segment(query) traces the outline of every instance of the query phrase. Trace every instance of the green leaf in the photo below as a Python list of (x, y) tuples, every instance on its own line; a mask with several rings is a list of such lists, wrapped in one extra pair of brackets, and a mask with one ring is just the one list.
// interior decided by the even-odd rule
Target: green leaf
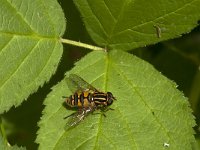
[(146, 62), (132, 55), (122, 51), (110, 51), (109, 53), (101, 52), (93, 52), (89, 54), (77, 63), (75, 67), (67, 74), (74, 73), (78, 75), (101, 91), (111, 91), (117, 100), (110, 106), (115, 110), (106, 111), (106, 118), (101, 114), (92, 114), (87, 117), (78, 125), (73, 128), (65, 130), (67, 119), (63, 119), (63, 118), (73, 113), (73, 111), (65, 108), (63, 105), (64, 100), (61, 96), (69, 96), (71, 93), (67, 86), (65, 79), (56, 85), (46, 99), (44, 103), (46, 106), (43, 112), (42, 118), (39, 124), (40, 127), (36, 141), (39, 145), (39, 149), (45, 150), (46, 149), (69, 149), (127, 149), (138, 149), (159, 150), (167, 148), (165, 146), (169, 144), (170, 149), (176, 150), (191, 149), (192, 142), (195, 142), (192, 128), (195, 124), (194, 119), (191, 113), (191, 109), (188, 107), (189, 103), (182, 93), (176, 89), (176, 84), (172, 82), (162, 75)]
[(200, 140), (197, 136), (196, 141), (196, 143), (194, 143), (193, 150), (199, 150), (200, 148)]
[(17, 145), (11, 146), (8, 144), (6, 144), (2, 136), (1, 135), (0, 133), (0, 150), (25, 150), (25, 148), (16, 146)]
[[(165, 40), (177, 37), (181, 34), (190, 32), (196, 25), (197, 27), (197, 22), (200, 18), (200, 0), (178, 0), (174, 1), (158, 0), (123, 0), (125, 1), (117, 0), (74, 0), (74, 1), (80, 12), (83, 18), (87, 30), (92, 38), (97, 44), (102, 46), (106, 46), (113, 49), (117, 49), (128, 50), (139, 47)], [(158, 38), (156, 30), (161, 30), (160, 38)]]
[(0, 148), (2, 150), (25, 150), (27, 149), (23, 147), (19, 147), (15, 145), (13, 146), (6, 145), (2, 145), (1, 140), (0, 141), (0, 145), (1, 143)]
[(50, 79), (50, 78), (55, 71), (57, 67), (62, 54), (62, 46), (58, 38), (63, 34), (65, 27), (65, 22), (63, 13), (58, 3), (54, 0), (25, 0), (1, 0), (0, 11), (0, 23), (1, 21), (0, 30), (0, 113), (8, 110), (12, 105), (17, 106), (32, 93), (36, 91), (40, 85), (41, 86)]

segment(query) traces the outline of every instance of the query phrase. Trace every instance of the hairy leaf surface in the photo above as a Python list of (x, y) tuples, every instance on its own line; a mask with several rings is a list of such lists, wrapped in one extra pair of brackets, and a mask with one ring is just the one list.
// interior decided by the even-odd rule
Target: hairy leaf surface
[(177, 0), (175, 1), (167, 0), (115, 0), (74, 0), (74, 1), (82, 16), (88, 32), (94, 41), (99, 45), (104, 46), (115, 49), (128, 50), (139, 47), (165, 40), (174, 38), (181, 35), (181, 34), (190, 32), (198, 23), (197, 23), (200, 18), (200, 0)]
[(58, 38), (63, 34), (65, 27), (64, 16), (60, 7), (55, 0), (33, 0), (1, 0), (0, 9), (0, 79), (0, 113), (8, 110), (12, 105), (17, 106), (32, 93), (38, 89), (38, 87), (43, 85), (52, 75), (55, 71), (59, 62), (62, 52), (62, 46)]
[(65, 79), (56, 85), (48, 96), (45, 101), (45, 107), (42, 118), (39, 124), (40, 129), (39, 130), (36, 142), (40, 144), (39, 149), (43, 150), (48, 149), (63, 149), (63, 147), (70, 150), (75, 149), (86, 149), (90, 150), (95, 149), (140, 149), (157, 150), (166, 149), (168, 145), (173, 150), (191, 149), (191, 145), (194, 141), (193, 131), (192, 128), (195, 123), (187, 100), (180, 91), (176, 90), (176, 84), (165, 77), (146, 62), (132, 55), (122, 51), (115, 51), (115, 50), (108, 53), (102, 52), (93, 52), (89, 54), (77, 63), (75, 67), (65, 75), (67, 76), (71, 73), (75, 73), (101, 91), (111, 91), (117, 100), (110, 106), (113, 110), (106, 111), (106, 117), (101, 114), (91, 114), (78, 125), (73, 128), (66, 128), (67, 119), (62, 119), (75, 111), (65, 108), (63, 96), (68, 96), (73, 93), (69, 90)]

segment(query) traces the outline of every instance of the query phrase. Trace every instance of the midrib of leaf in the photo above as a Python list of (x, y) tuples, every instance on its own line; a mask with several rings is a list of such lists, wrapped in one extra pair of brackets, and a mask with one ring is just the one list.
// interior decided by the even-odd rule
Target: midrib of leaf
[[(94, 141), (94, 146), (95, 148), (98, 147), (98, 142), (100, 133), (102, 135), (104, 134), (101, 132), (102, 126), (101, 128), (102, 121), (102, 117), (105, 117), (101, 114), (99, 118), (98, 125), (98, 127), (96, 131), (93, 136), (90, 137), (82, 142), (75, 148), (73, 149), (77, 149), (83, 145), (83, 144), (92, 139), (95, 138)], [(100, 75), (92, 81), (91, 82), (92, 85), (92, 82), (96, 81), (96, 80), (104, 75), (105, 77), (104, 84), (103, 84), (104, 86), (103, 90), (106, 91), (107, 89), (107, 85), (108, 73), (110, 65), (110, 61), (108, 53), (105, 58), (105, 73)], [(62, 138), (67, 134), (69, 133), (67, 132), (63, 132), (61, 135), (61, 136), (55, 144), (54, 148), (55, 150), (57, 146)], [(101, 58), (95, 62), (94, 63), (89, 65), (84, 68), (82, 68), (78, 71), (80, 72), (84, 71), (86, 67), (87, 68), (91, 65), (95, 65), (97, 62), (102, 60), (102, 58)], [(61, 106), (56, 112), (52, 113), (50, 117), (47, 119), (49, 119), (61, 109)]]
[[(168, 126), (169, 124), (165, 124), (167, 120), (164, 118), (166, 110), (167, 113), (169, 104), (171, 101), (162, 104), (160, 103), (155, 108), (161, 108), (160, 112), (155, 113), (153, 116), (152, 113), (156, 111), (156, 109), (151, 109), (151, 107), (154, 108), (155, 101), (148, 101), (148, 95), (144, 95), (141, 92), (144, 90), (144, 94), (146, 94), (146, 88), (159, 89), (155, 87), (160, 86), (165, 89), (164, 86), (166, 81), (166, 86), (176, 89), (174, 84), (170, 84), (169, 80), (161, 77), (160, 79), (159, 74), (150, 70), (154, 68), (142, 62), (137, 64), (137, 59), (131, 63), (132, 65), (129, 65), (130, 62), (129, 59), (126, 55), (122, 55), (122, 52), (117, 53), (110, 53), (107, 56), (95, 57), (95, 55), (90, 56), (89, 62), (85, 58), (84, 61), (78, 62), (76, 67), (66, 74), (75, 73), (83, 77), (84, 79), (88, 79), (89, 83), (99, 81), (98, 77), (103, 84), (96, 83), (99, 84), (99, 87), (102, 87), (102, 90), (105, 90), (103, 88), (109, 88), (113, 93), (114, 89), (119, 88), (119, 87), (112, 87), (112, 82), (115, 86), (118, 82), (114, 83), (114, 78), (111, 78), (117, 76), (116, 79), (120, 81), (119, 83), (124, 83), (124, 89), (126, 86), (128, 94), (130, 92), (130, 97), (127, 96), (130, 102), (124, 104), (121, 100), (120, 103), (114, 103), (115, 112), (113, 113), (118, 114), (120, 126), (123, 127), (123, 136), (127, 136), (125, 138), (128, 147), (132, 149), (140, 149), (141, 147), (147, 147), (148, 145), (142, 145), (144, 142), (151, 146), (148, 140), (148, 137), (144, 137), (144, 141), (142, 139), (142, 134), (145, 136), (145, 132), (148, 128), (145, 127), (145, 130), (142, 130), (142, 126), (137, 126), (137, 122), (140, 125), (151, 125), (153, 129), (152, 132), (156, 137), (161, 136), (162, 140), (156, 140), (154, 141), (165, 142), (169, 142), (172, 149), (174, 147), (175, 149), (182, 146), (181, 143), (174, 143), (174, 141), (184, 141), (184, 139), (191, 140), (187, 143), (188, 148), (192, 139), (192, 124), (186, 113), (189, 113), (183, 102), (183, 105), (186, 111), (182, 109), (182, 104), (180, 101), (173, 104), (180, 104), (181, 106), (178, 107), (178, 111), (171, 111), (176, 112), (173, 116), (171, 113), (168, 113), (166, 115), (173, 119), (183, 123), (183, 128), (181, 130), (186, 129), (185, 133), (181, 134), (181, 140), (178, 140), (174, 138), (178, 136), (176, 136), (181, 131), (178, 129), (180, 126), (175, 126), (177, 130), (172, 128), (173, 126)], [(90, 122), (81, 122), (80, 126), (72, 131), (73, 132), (62, 130), (65, 121), (61, 120), (61, 126), (59, 126), (59, 129), (56, 129), (56, 123), (55, 126), (51, 122), (57, 117), (63, 116), (65, 112), (59, 101), (55, 103), (57, 106), (55, 106), (57, 110), (56, 112), (52, 110), (53, 112), (51, 112), (53, 106), (50, 100), (54, 99), (54, 95), (58, 97), (59, 94), (59, 98), (61, 94), (65, 93), (66, 84), (62, 83), (53, 89), (53, 91), (50, 96), (49, 99), (45, 100), (46, 110), (40, 124), (41, 129), (38, 136), (37, 142), (41, 144), (41, 148), (44, 149), (46, 147), (46, 149), (60, 149), (65, 145), (70, 147), (73, 149), (83, 149), (86, 146), (94, 148), (101, 148), (98, 142), (106, 142), (106, 144), (113, 144), (112, 149), (115, 147), (117, 141), (121, 139), (114, 138), (112, 142), (113, 135), (109, 136), (109, 133), (115, 134), (113, 130), (108, 130), (103, 127), (106, 127), (107, 120), (104, 120), (103, 116), (99, 116), (92, 118), (85, 118), (90, 120), (91, 119), (96, 122), (94, 122), (95, 127), (91, 131), (94, 131), (94, 132), (89, 133), (89, 135), (86, 134), (86, 131), (90, 132)], [(153, 86), (148, 82), (146, 83), (142, 83), (142, 87), (139, 82), (136, 81), (139, 74), (137, 74), (138, 71), (141, 71), (138, 67), (135, 68), (139, 70), (135, 70), (137, 72), (133, 78), (127, 69), (133, 67), (135, 62), (137, 67), (139, 65), (143, 66), (144, 73), (141, 73), (142, 76), (144, 73), (149, 73), (147, 77), (154, 79), (158, 74), (158, 80), (155, 81), (158, 82), (158, 84), (153, 84)], [(130, 105), (134, 103), (134, 101), (130, 101), (131, 96), (136, 95), (138, 107), (141, 107), (146, 112), (141, 116), (141, 120), (135, 120), (129, 115), (133, 115)], [(87, 74), (86, 71), (92, 71), (96, 66), (100, 66), (100, 62), (102, 63), (101, 71), (97, 72), (97, 76), (91, 74), (92, 78), (90, 78), (90, 73)], [(85, 135), (77, 140), (78, 143), (71, 141), (77, 145), (70, 145), (70, 140), (75, 140), (80, 131), (80, 136)], [(181, 120), (184, 116), (179, 114), (185, 113), (187, 119), (183, 121), (176, 119), (177, 116), (181, 117)], [(179, 100), (181, 99), (179, 92), (176, 93), (172, 93), (172, 96), (175, 96), (174, 101), (177, 95)], [(45, 123), (50, 123), (51, 129), (56, 131), (48, 131), (48, 124)], [(165, 100), (164, 94), (159, 94), (162, 100)], [(172, 90), (166, 91), (168, 94), (166, 96), (171, 99), (169, 92)], [(70, 139), (70, 135), (74, 133), (76, 136), (72, 136), (72, 139)], [(84, 131), (84, 124), (88, 125)], [(127, 57), (127, 61), (121, 62), (123, 60)], [(149, 116), (152, 118), (150, 120), (146, 118)], [(140, 78), (144, 80), (149, 80), (142, 77)], [(150, 141), (154, 142), (153, 136)], [(112, 122), (107, 125), (112, 126)], [(125, 110), (128, 104), (128, 110)], [(50, 115), (52, 119), (48, 120)], [(150, 76), (155, 75), (155, 77), (153, 78)], [(52, 136), (56, 137), (51, 140)], [(130, 70), (130, 72), (134, 72), (134, 70)], [(137, 109), (139, 114), (141, 112)], [(147, 134), (152, 133), (148, 131)], [(92, 58), (98, 58), (93, 60)], [(124, 66), (128, 66), (127, 69)], [(108, 85), (102, 85), (108, 83)], [(61, 92), (58, 92), (60, 88)], [(171, 108), (170, 110), (176, 110)], [(143, 121), (149, 121), (144, 123)], [(84, 78), (84, 73), (86, 73)], [(69, 111), (67, 114), (71, 113)], [(139, 131), (134, 129), (139, 129)], [(103, 131), (108, 131), (109, 133)], [(116, 92), (121, 90), (119, 89)], [(159, 145), (164, 148), (162, 145)], [(160, 82), (163, 84), (159, 84)], [(69, 93), (69, 89), (67, 89)], [(156, 96), (156, 98), (160, 98)], [(165, 108), (164, 111), (162, 109)], [(99, 63), (96, 62), (100, 61)], [(108, 69), (104, 68), (107, 67)], [(169, 135), (167, 134), (168, 131)], [(137, 137), (138, 134), (139, 138)], [(107, 64), (105, 63), (107, 61)], [(120, 94), (118, 95), (120, 97)], [(126, 99), (123, 99), (125, 101)]]
[[(98, 140), (97, 136), (99, 135), (99, 127), (100, 129), (99, 125), (96, 133), (97, 134), (95, 134), (82, 142), (75, 148), (73, 149), (77, 149), (85, 143), (91, 139), (93, 139), (95, 136), (96, 141), (95, 139), (95, 146), (98, 144), (96, 144)], [(66, 136), (68, 133), (67, 131), (63, 131), (61, 134), (60, 138), (55, 142), (55, 147), (54, 145), (53, 149), (57, 149), (57, 145), (59, 144), (60, 140), (62, 140), (62, 138)], [(52, 113), (51, 117), (49, 117), (49, 119), (53, 117), (53, 115), (57, 113), (61, 108), (61, 106), (56, 112)], [(99, 118), (101, 118), (103, 116), (101, 115)], [(101, 124), (101, 121), (99, 121), (99, 124)], [(100, 120), (102, 119), (98, 119)]]
[[(105, 57), (105, 70), (104, 77), (105, 75), (104, 80), (105, 78), (104, 82), (103, 86), (104, 84), (104, 89), (102, 90), (107, 91), (107, 85), (108, 81), (107, 83), (108, 79), (108, 73), (110, 65), (110, 61), (108, 53), (107, 53)], [(97, 122), (99, 122), (97, 131), (96, 136), (97, 134), (95, 141), (95, 148), (96, 148), (98, 144), (97, 144), (99, 139), (99, 135), (102, 134), (103, 136), (103, 133), (101, 133), (102, 127), (101, 128), (102, 123), (102, 119), (103, 115), (101, 114), (99, 118), (99, 121)]]
[[(176, 13), (178, 11), (183, 9), (189, 5), (190, 5), (194, 2), (199, 0), (194, 0), (185, 4), (181, 7), (171, 12), (165, 14), (165, 15), (158, 17), (154, 19), (141, 24), (136, 25), (131, 28), (132, 29), (127, 29), (119, 32), (115, 34), (110, 36), (111, 38), (116, 35), (120, 34), (129, 30), (130, 31), (131, 30), (133, 32), (137, 32), (139, 31), (134, 31), (134, 29), (135, 29), (142, 26), (152, 22), (153, 23), (157, 22), (155, 21), (160, 19), (163, 18), (164, 18), (171, 15)], [(131, 42), (123, 42), (125, 43), (129, 43)], [(136, 43), (137, 42), (133, 42), (131, 43)], [(116, 45), (120, 44), (119, 43), (117, 44)], [(115, 44), (111, 44), (114, 45), (115, 45)], [(161, 24), (160, 22), (159, 24)]]
[[(75, 149), (76, 149), (86, 142), (94, 137), (96, 138), (95, 141), (95, 146), (97, 145), (98, 139), (98, 135), (99, 135), (101, 130), (100, 127), (101, 129), (100, 125), (102, 122), (102, 115), (100, 115), (99, 120), (98, 128), (96, 134), (87, 139), (78, 145)], [(62, 140), (63, 137), (67, 134), (69, 133), (64, 131), (61, 135), (60, 137), (55, 143), (54, 149), (56, 149), (57, 145), (59, 144), (60, 140)], [(88, 65), (83, 68), (79, 69), (79, 72), (81, 72), (85, 70), (85, 68), (87, 68), (94, 65), (103, 59), (101, 58), (100, 58), (92, 64)], [(63, 107), (61, 107), (53, 113), (52, 112), (49, 118), (47, 118), (47, 120), (51, 119), (54, 115), (55, 114)], [(100, 76), (99, 76), (91, 82), (91, 83), (95, 81), (103, 75), (105, 74), (101, 74)], [(107, 67), (108, 69), (108, 64), (110, 63), (106, 63), (106, 67), (105, 65), (106, 70), (108, 70)], [(107, 54), (105, 59), (107, 59), (108, 55)], [(103, 88), (106, 88), (106, 86), (104, 82), (105, 87)], [(104, 76), (108, 77), (106, 75)], [(105, 82), (107, 83), (106, 80)], [(104, 73), (106, 74), (108, 73)]]
[[(96, 136), (94, 137), (96, 137), (95, 141), (95, 145), (94, 149), (98, 148), (97, 147), (98, 142), (99, 138), (100, 133), (101, 135), (102, 127), (101, 129), (102, 121), (102, 114), (101, 114), (98, 121), (99, 123), (98, 124), (97, 133), (96, 131)], [(107, 74), (107, 73), (108, 72), (104, 73)], [(108, 55), (107, 56), (108, 58)], [(107, 65), (106, 64), (106, 66), (107, 66)], [(105, 83), (104, 84), (105, 86)]]
[[(60, 39), (64, 32), (65, 21), (64, 20), (64, 15), (57, 1), (53, 0), (37, 0), (33, 1), (29, 0), (25, 1), (21, 0), (2, 0), (0, 5), (2, 10), (0, 12), (2, 23), (0, 26), (0, 35), (2, 43), (0, 45), (1, 66), (2, 66), (0, 75), (2, 79), (0, 79), (1, 84), (0, 85), (0, 110), (2, 113), (6, 111), (13, 106), (17, 106), (27, 99), (29, 95), (36, 91), (37, 89), (50, 79), (50, 78), (55, 72), (62, 54), (62, 47)], [(50, 2), (48, 6), (46, 2)]]
[[(131, 88), (133, 91), (133, 93), (137, 93), (138, 96), (139, 94), (140, 99), (145, 106), (148, 110), (149, 111), (152, 113), (153, 113), (151, 107), (147, 104), (145, 100), (137, 89), (136, 86), (136, 85), (131, 84), (128, 79), (123, 73), (124, 72), (119, 70), (122, 70), (116, 65), (112, 68), (115, 68), (116, 72), (118, 72), (122, 77), (128, 84)], [(161, 126), (159, 127), (163, 127), (161, 128), (165, 130), (164, 131), (168, 138), (174, 143), (174, 141), (171, 137), (167, 132), (167, 130), (162, 124), (157, 117), (156, 118), (154, 114), (153, 116), (158, 124)], [(123, 118), (125, 118), (124, 115)], [(132, 134), (133, 136), (133, 133)]]
[[(62, 138), (67, 134), (69, 133), (64, 131), (63, 132), (57, 142), (55, 142), (54, 150), (55, 149), (56, 149), (57, 146)], [(62, 109), (62, 107), (60, 107), (52, 113), (51, 114), (48, 118), (45, 118), (45, 120), (49, 120), (49, 119), (53, 118), (54, 115)], [(76, 149), (89, 140), (95, 137), (97, 138), (95, 139), (98, 139), (96, 135), (99, 135), (97, 134), (93, 136), (92, 137), (87, 139), (81, 143), (79, 144), (80, 145), (75, 148)], [(98, 60), (92, 64), (90, 64), (90, 65), (85, 67), (85, 68), (80, 69), (80, 72), (83, 71), (83, 70), (91, 65), (95, 65), (97, 62), (101, 60), (102, 59)], [(92, 81), (91, 82), (91, 83), (95, 81), (103, 75), (103, 74), (97, 77), (97, 78)], [(102, 115), (99, 117), (100, 119), (101, 120)], [(100, 126), (98, 129), (99, 131)], [(98, 122), (101, 123), (101, 121)]]
[[(98, 148), (98, 144), (99, 136), (102, 135), (105, 137), (107, 137), (101, 132), (102, 130), (102, 117), (105, 117), (102, 115), (101, 114), (99, 118), (97, 132), (95, 132), (95, 135), (87, 139), (78, 145), (75, 149), (77, 149), (89, 140), (95, 137), (94, 142), (95, 140), (94, 144), (95, 142), (94, 146), (94, 149)], [(104, 82), (104, 88), (101, 88), (105, 91), (107, 91), (107, 86), (108, 74), (111, 62), (110, 61), (108, 53), (105, 58), (105, 73), (100, 75), (101, 76), (98, 76), (95, 80), (94, 79), (91, 83), (95, 81), (99, 78), (104, 75), (105, 76), (104, 79), (105, 79)], [(126, 120), (125, 121), (126, 126), (127, 124), (127, 129), (130, 131), (130, 128)], [(130, 135), (130, 139), (132, 139), (136, 146), (136, 144), (134, 140), (131, 135), (132, 134), (128, 134)], [(108, 139), (110, 138), (106, 138), (109, 142), (110, 143), (112, 142)], [(123, 116), (122, 113), (121, 112), (119, 113)], [(116, 146), (113, 143), (114, 147)], [(131, 142), (130, 145), (132, 146)], [(131, 133), (131, 132), (127, 132), (130, 133)], [(118, 111), (120, 111), (119, 109)], [(123, 118), (125, 117), (123, 117), (121, 117)]]
[[(185, 8), (195, 2), (199, 0), (194, 0), (190, 2), (186, 3), (181, 7), (180, 7), (173, 11), (167, 13), (152, 20), (150, 20), (141, 24), (136, 25), (129, 29), (126, 29), (122, 31), (114, 33), (113, 35), (113, 33), (121, 15), (122, 15), (124, 11), (124, 7), (129, 3), (129, 0), (126, 0), (123, 4), (123, 5), (120, 12), (119, 13), (118, 17), (116, 19), (112, 14), (112, 13), (109, 8), (109, 6), (108, 8), (105, 2), (104, 2), (106, 7), (109, 11), (112, 17), (114, 18), (115, 22), (113, 27), (109, 35), (108, 33), (107, 33), (104, 27), (100, 21), (99, 20), (97, 16), (98, 15), (94, 15), (94, 16), (99, 23), (102, 28), (106, 34), (107, 37), (106, 44), (119, 45), (120, 43), (115, 44), (111, 43), (109, 43), (112, 38), (117, 35), (127, 31), (137, 32), (138, 34), (138, 31), (134, 31), (134, 29), (138, 29), (136, 28), (141, 27), (150, 23), (154, 23), (155, 24), (157, 20), (162, 19), (160, 18), (164, 18), (173, 14), (177, 14), (175, 13)], [(93, 13), (94, 14), (95, 14), (92, 8), (93, 7), (89, 7)], [(87, 0), (88, 6), (91, 6), (89, 2)], [(131, 42), (123, 42), (123, 44), (129, 43)], [(132, 42), (130, 43), (138, 43), (134, 41)], [(159, 24), (161, 24), (160, 22)]]
[[(101, 22), (99, 20), (97, 16), (98, 15), (95, 15), (94, 16), (99, 23), (102, 28), (105, 32), (107, 37), (106, 44), (107, 45), (108, 45), (110, 40), (112, 36), (112, 34), (114, 30), (116, 26), (116, 24), (117, 24), (120, 17), (124, 10), (125, 5), (129, 2), (126, 2), (130, 0), (125, 0), (125, 1), (119, 14), (117, 18), (117, 19), (113, 16), (109, 8), (109, 6), (108, 8), (105, 2), (106, 1), (103, 1), (106, 7), (109, 11), (112, 17), (115, 21), (114, 25), (110, 33), (112, 33), (110, 34), (108, 34), (105, 29)], [(95, 13), (92, 8), (93, 7), (89, 7), (90, 9), (93, 13), (94, 14), (96, 14)], [(91, 6), (89, 2), (87, 0), (88, 6)]]
[(51, 35), (48, 36), (37, 34), (35, 32), (31, 34), (27, 34), (17, 33), (11, 32), (7, 32), (3, 31), (5, 32), (0, 31), (1, 36), (3, 34), (11, 36), (15, 37), (13, 36), (18, 36), (23, 37), (21, 36), (26, 37), (30, 37), (28, 38), (32, 37), (31, 38), (40, 40), (43, 39), (53, 40), (57, 41), (61, 39), (60, 38), (55, 36), (51, 36)]
[(110, 64), (109, 59), (109, 55), (107, 54), (105, 58), (105, 74), (104, 87), (104, 91), (107, 91), (107, 85), (108, 81), (107, 83), (108, 79), (108, 73)]
[[(60, 108), (56, 110), (52, 113), (51, 112), (51, 116), (50, 114), (48, 118), (45, 118), (45, 120), (48, 120), (52, 118), (54, 114), (55, 114), (63, 107), (60, 107)], [(102, 59), (101, 57), (100, 59), (99, 59), (92, 64), (91, 64), (87, 66), (85, 66), (85, 67), (80, 69), (80, 72), (84, 70), (86, 69), (84, 68), (87, 68), (91, 66), (96, 64), (96, 63)], [(93, 83), (96, 79), (92, 81)], [(46, 104), (45, 103), (45, 105), (46, 105)]]
[[(91, 83), (95, 81), (96, 80), (103, 75), (105, 76), (104, 84), (102, 85), (104, 85), (104, 89), (102, 90), (107, 91), (108, 75), (109, 69), (111, 66), (111, 62), (112, 64), (110, 57), (109, 59), (109, 54), (107, 54), (105, 58), (105, 73), (99, 76), (98, 77), (98, 78), (97, 78), (91, 82)], [(103, 115), (100, 115), (98, 123), (97, 133), (96, 131), (95, 134), (97, 136), (93, 136), (95, 137), (94, 144), (95, 142), (94, 148), (95, 150), (98, 146), (98, 142), (100, 134), (106, 136), (101, 132), (102, 126), (101, 128), (102, 124), (102, 119)], [(122, 117), (125, 122), (125, 124), (126, 124), (130, 139), (133, 141), (134, 145), (136, 145), (136, 149), (138, 149), (138, 147), (136, 143), (136, 142), (133, 137), (133, 133), (132, 133), (128, 123), (127, 124), (127, 119), (125, 119), (125, 118), (121, 111), (120, 110), (119, 108), (118, 110), (120, 113)], [(90, 139), (87, 139), (81, 143), (78, 147), (74, 148), (76, 149), (86, 142), (92, 138), (88, 138)], [(134, 150), (133, 144), (131, 142), (130, 144)]]

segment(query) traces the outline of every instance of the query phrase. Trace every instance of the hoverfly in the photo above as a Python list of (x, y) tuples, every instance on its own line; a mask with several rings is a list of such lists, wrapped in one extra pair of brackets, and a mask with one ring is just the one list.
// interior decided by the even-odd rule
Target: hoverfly
[(69, 126), (74, 126), (84, 119), (88, 114), (93, 112), (98, 109), (100, 109), (103, 111), (104, 111), (108, 110), (108, 106), (110, 106), (115, 98), (111, 92), (101, 92), (99, 91), (80, 77), (74, 74), (70, 74), (68, 78), (67, 77), (67, 82), (68, 86), (73, 93), (73, 95), (71, 95), (68, 97), (63, 97), (67, 99), (65, 101), (68, 106), (74, 108), (72, 107), (78, 108), (77, 112), (74, 113), (66, 117), (64, 118), (66, 118), (70, 117), (68, 123)]

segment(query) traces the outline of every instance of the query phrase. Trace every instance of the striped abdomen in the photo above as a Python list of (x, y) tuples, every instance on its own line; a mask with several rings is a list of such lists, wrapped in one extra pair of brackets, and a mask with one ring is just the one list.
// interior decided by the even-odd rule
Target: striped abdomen
[(84, 91), (79, 93), (78, 92), (73, 95), (72, 95), (68, 98), (66, 100), (67, 105), (69, 105), (71, 107), (77, 107), (81, 108), (86, 107), (84, 108), (88, 107), (97, 108), (101, 107), (105, 107), (111, 105), (114, 99), (115, 99), (112, 94), (113, 93), (109, 92), (105, 93), (96, 91), (94, 92), (88, 91)]
[(79, 108), (86, 107), (93, 107), (95, 105), (93, 101), (93, 97), (91, 92), (87, 91), (82, 92), (78, 93), (79, 92), (74, 93), (74, 95), (72, 95), (68, 98), (66, 100), (67, 105), (69, 105), (71, 107), (81, 107)]

